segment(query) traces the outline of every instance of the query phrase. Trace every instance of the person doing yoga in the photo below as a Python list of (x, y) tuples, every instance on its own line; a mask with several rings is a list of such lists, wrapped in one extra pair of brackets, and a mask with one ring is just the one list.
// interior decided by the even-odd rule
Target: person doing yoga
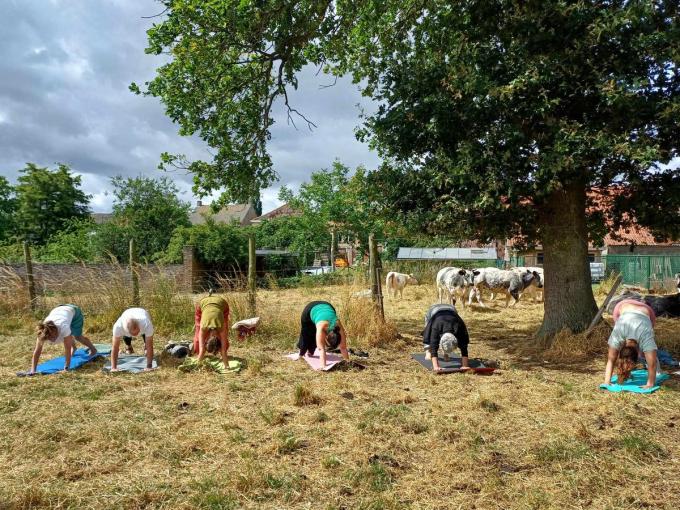
[(433, 371), (437, 372), (441, 369), (439, 364), (438, 353), (440, 346), (444, 354), (444, 359), (448, 361), (448, 356), (458, 347), (461, 352), (461, 359), (462, 368), (469, 368), (468, 352), (469, 336), (466, 326), (453, 305), (443, 304), (434, 304), (428, 310), (425, 316), (425, 328), (423, 332), (423, 347), (425, 351), (425, 357), (432, 360)]
[(323, 301), (314, 301), (307, 304), (301, 315), (301, 330), (297, 346), (301, 357), (309, 354), (311, 357), (318, 348), (322, 368), (326, 366), (326, 351), (339, 348), (343, 358), (349, 361), (349, 354), (347, 348), (347, 338), (345, 330), (334, 308), (330, 303)]
[(645, 303), (631, 299), (625, 299), (618, 303), (613, 311), (614, 327), (608, 341), (608, 357), (605, 372), (604, 384), (609, 386), (616, 363), (618, 384), (623, 384), (629, 377), (638, 360), (640, 351), (644, 356), (646, 361), (648, 373), (647, 384), (640, 388), (647, 389), (655, 386), (658, 365), (657, 352), (657, 346), (655, 342), (654, 329), (656, 318), (654, 311)]
[(227, 301), (223, 298), (219, 296), (212, 296), (212, 290), (208, 296), (203, 298), (196, 304), (195, 313), (195, 332), (193, 346), (193, 352), (198, 355), (198, 360), (202, 360), (207, 352), (215, 355), (219, 352), (225, 367), (228, 367), (228, 354), (229, 342), (228, 338), (229, 316), (229, 307)]
[(90, 357), (98, 353), (91, 341), (83, 335), (84, 317), (80, 308), (74, 304), (59, 305), (52, 310), (45, 319), (37, 325), (37, 339), (29, 374), (35, 374), (45, 341), (55, 344), (63, 342), (65, 355), (64, 371), (69, 369), (72, 356), (76, 349), (76, 341), (85, 345), (89, 350)]
[(117, 365), (121, 340), (126, 337), (130, 337), (142, 336), (145, 345), (146, 359), (147, 362), (145, 370), (151, 370), (153, 366), (153, 361), (154, 349), (153, 342), (154, 328), (149, 314), (144, 308), (130, 308), (125, 310), (114, 324), (113, 329), (113, 336), (111, 356), (111, 372), (118, 371)]

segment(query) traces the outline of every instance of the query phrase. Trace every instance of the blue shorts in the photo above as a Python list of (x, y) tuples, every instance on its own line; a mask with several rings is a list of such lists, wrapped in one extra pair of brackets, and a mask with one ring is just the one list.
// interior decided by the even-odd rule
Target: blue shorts
[(76, 337), (83, 336), (84, 316), (81, 309), (77, 305), (69, 304), (64, 305), (70, 307), (74, 310), (74, 316), (70, 326), (72, 336)]

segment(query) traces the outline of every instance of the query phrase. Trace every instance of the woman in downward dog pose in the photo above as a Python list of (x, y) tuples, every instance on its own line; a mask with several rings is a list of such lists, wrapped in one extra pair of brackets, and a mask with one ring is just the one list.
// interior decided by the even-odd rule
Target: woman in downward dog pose
[(617, 304), (613, 311), (614, 327), (608, 341), (608, 358), (605, 373), (604, 385), (610, 385), (615, 363), (617, 370), (617, 384), (623, 384), (630, 374), (637, 363), (640, 351), (644, 356), (647, 364), (648, 374), (647, 383), (642, 388), (647, 389), (655, 386), (658, 365), (657, 352), (657, 346), (655, 342), (654, 329), (656, 318), (654, 311), (645, 303), (631, 299), (625, 299)]
[(228, 337), (229, 315), (229, 307), (227, 301), (223, 298), (219, 296), (213, 296), (211, 291), (209, 295), (201, 299), (197, 304), (195, 310), (195, 332), (193, 348), (193, 353), (198, 355), (198, 360), (202, 360), (207, 352), (215, 355), (219, 352), (225, 367), (228, 367), (228, 354), (229, 342)]
[(302, 357), (308, 354), (312, 356), (318, 348), (322, 368), (326, 366), (326, 352), (339, 347), (343, 358), (349, 361), (349, 354), (347, 348), (347, 338), (345, 330), (334, 308), (330, 303), (323, 301), (313, 301), (306, 305), (301, 316), (301, 330), (298, 343), (299, 355)]
[(444, 354), (444, 359), (448, 361), (448, 356), (458, 347), (461, 352), (461, 364), (463, 369), (469, 368), (468, 349), (469, 335), (465, 324), (453, 305), (445, 304), (434, 304), (428, 310), (425, 317), (425, 328), (423, 332), (423, 347), (425, 351), (425, 357), (432, 360), (433, 371), (440, 371), (438, 353), (440, 346)]
[(98, 353), (91, 341), (83, 335), (84, 317), (80, 308), (72, 304), (58, 306), (52, 310), (44, 320), (40, 322), (37, 328), (37, 340), (32, 359), (30, 374), (35, 374), (45, 341), (55, 344), (60, 343), (64, 344), (65, 359), (64, 370), (69, 370), (71, 358), (76, 349), (76, 341), (85, 345), (89, 350), (90, 357)]

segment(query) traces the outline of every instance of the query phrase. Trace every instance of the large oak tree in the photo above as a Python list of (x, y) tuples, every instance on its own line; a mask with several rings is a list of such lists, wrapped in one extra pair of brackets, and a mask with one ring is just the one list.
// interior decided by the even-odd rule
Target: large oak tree
[[(274, 101), (283, 101), (292, 119), (308, 121), (287, 99), (302, 67), (311, 63), (337, 74), (351, 73), (366, 95), (379, 103), (376, 113), (366, 119), (359, 135), (379, 149), (386, 163), (372, 175), (374, 186), (384, 197), (384, 203), (422, 229), (437, 230), (456, 229), (478, 238), (514, 236), (544, 244), (546, 277), (545, 316), (540, 334), (547, 337), (566, 327), (579, 332), (588, 324), (595, 310), (587, 260), (588, 233), (616, 227), (634, 219), (662, 235), (680, 233), (680, 183), (677, 169), (663, 165), (678, 157), (680, 96), (678, 1), (667, 0), (587, 1), (435, 0), (208, 0), (166, 0), (163, 16), (149, 32), (149, 53), (167, 53), (169, 60), (143, 91), (134, 83), (131, 89), (160, 97), (182, 134), (198, 134), (214, 151), (214, 160), (189, 162), (180, 155), (163, 154), (163, 165), (183, 165), (194, 172), (197, 189), (224, 189), (228, 197), (250, 196), (276, 179), (267, 150)], [(612, 207), (604, 211), (588, 207), (592, 189), (606, 194), (613, 190)]]

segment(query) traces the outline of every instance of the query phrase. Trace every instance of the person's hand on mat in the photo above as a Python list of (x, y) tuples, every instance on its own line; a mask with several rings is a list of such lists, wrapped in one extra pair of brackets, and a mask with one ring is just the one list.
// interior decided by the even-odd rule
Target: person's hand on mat
[(647, 383), (649, 384), (643, 385), (645, 386), (640, 386), (641, 389), (651, 389), (655, 385)]

